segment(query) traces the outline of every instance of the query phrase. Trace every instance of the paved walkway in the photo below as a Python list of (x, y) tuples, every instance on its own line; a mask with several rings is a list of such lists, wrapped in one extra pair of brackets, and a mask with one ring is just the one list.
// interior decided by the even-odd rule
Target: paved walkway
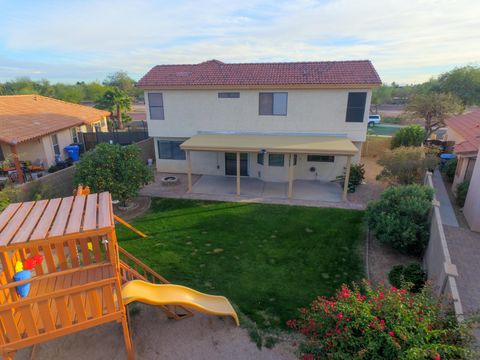
[(480, 261), (480, 233), (476, 233), (464, 228), (452, 226), (444, 225), (444, 229), (447, 242), (451, 257), (452, 263), (456, 265), (459, 275), (457, 279), (457, 283), (460, 296), (465, 314), (470, 314), (476, 311), (480, 310), (480, 281), (478, 272), (478, 268)]
[(440, 203), (440, 212), (443, 224), (446, 225), (457, 227), (459, 226), (456, 216), (448, 195), (447, 191), (440, 173), (438, 170), (435, 170), (432, 179), (437, 199)]

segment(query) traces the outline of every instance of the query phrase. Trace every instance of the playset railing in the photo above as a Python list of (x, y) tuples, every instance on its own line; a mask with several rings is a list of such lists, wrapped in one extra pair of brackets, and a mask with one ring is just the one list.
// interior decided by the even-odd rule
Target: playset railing
[[(110, 263), (100, 263), (83, 267), (37, 276), (33, 279), (8, 283), (0, 286), (0, 294), (7, 294), (17, 286), (29, 283), (33, 294), (25, 298), (18, 298), (15, 302), (10, 302), (2, 295), (2, 303), (0, 307), (0, 317), (2, 325), (2, 331), (0, 331), (0, 344), (4, 351), (14, 350), (62, 335), (95, 326), (106, 321), (119, 320), (121, 316), (121, 311), (117, 299), (121, 297), (121, 290)], [(92, 283), (91, 279), (98, 279)]]

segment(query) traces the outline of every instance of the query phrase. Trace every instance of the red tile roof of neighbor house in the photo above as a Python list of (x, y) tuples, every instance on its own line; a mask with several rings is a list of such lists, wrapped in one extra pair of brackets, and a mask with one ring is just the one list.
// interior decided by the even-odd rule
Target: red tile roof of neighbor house
[(11, 144), (23, 142), (69, 128), (99, 121), (110, 114), (108, 111), (100, 110), (93, 108), (38, 95), (13, 95), (9, 96), (0, 96), (0, 141)]
[(453, 130), (466, 140), (465, 141), (455, 144), (454, 150), (458, 154), (465, 153), (478, 152), (480, 149), (480, 110), (477, 110), (464, 114), (452, 117), (446, 120), (447, 126)]
[(303, 86), (307, 87), (320, 86), (362, 86), (369, 87), (381, 85), (381, 80), (371, 62), (367, 60), (351, 61), (264, 63), (246, 63), (230, 64), (215, 60), (211, 60), (199, 64), (177, 65), (158, 65), (154, 67), (138, 82), (137, 86), (141, 88), (170, 87), (202, 87), (229, 86), (234, 87), (263, 86)]

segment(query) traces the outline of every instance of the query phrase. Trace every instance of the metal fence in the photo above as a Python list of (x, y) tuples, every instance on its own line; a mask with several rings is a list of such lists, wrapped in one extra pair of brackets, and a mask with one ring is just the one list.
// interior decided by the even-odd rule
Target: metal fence
[(149, 138), (147, 131), (141, 130), (128, 130), (126, 131), (97, 132), (88, 132), (82, 133), (83, 143), (85, 146), (85, 150), (88, 151), (94, 148), (97, 144), (102, 143), (108, 143), (124, 145), (129, 145), (133, 143), (136, 143)]
[[(434, 194), (433, 206), (431, 212), (431, 222), (429, 243), (423, 260), (428, 276), (428, 280), (432, 282), (434, 291), (438, 295), (451, 302), (457, 318), (460, 322), (464, 320), (463, 308), (458, 290), (456, 279), (458, 276), (457, 266), (452, 263), (445, 235), (440, 212), (440, 203)], [(426, 173), (424, 185), (434, 188), (431, 171)]]

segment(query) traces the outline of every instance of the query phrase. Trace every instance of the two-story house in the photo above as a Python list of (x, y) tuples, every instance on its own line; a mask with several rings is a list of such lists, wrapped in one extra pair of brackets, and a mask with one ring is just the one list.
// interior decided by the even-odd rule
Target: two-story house
[(360, 160), (361, 147), (366, 138), (372, 89), (382, 83), (370, 61), (351, 61), (229, 64), (214, 60), (198, 64), (188, 65), (160, 65), (153, 67), (139, 82), (137, 86), (145, 90), (148, 129), (150, 136), (155, 137), (156, 162), (157, 170), (163, 172), (188, 173), (190, 191), (192, 173), (225, 176), (237, 176), (237, 194), (241, 194), (240, 177), (254, 177), (269, 182), (288, 182), (288, 197), (292, 195), (293, 180), (311, 180), (332, 181), (350, 167), (351, 161), (356, 162)]

